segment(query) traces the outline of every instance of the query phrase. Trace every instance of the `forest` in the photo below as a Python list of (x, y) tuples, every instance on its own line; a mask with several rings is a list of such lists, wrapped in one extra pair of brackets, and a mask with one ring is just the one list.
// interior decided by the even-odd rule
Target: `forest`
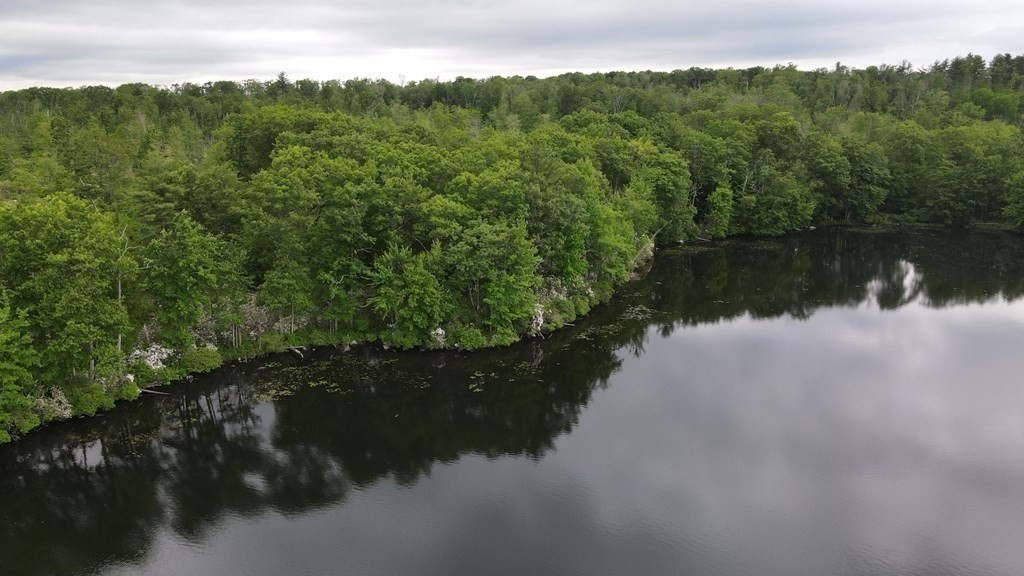
[(138, 395), (141, 388), (217, 367), (225, 360), (301, 346), (373, 341), (400, 348), (475, 348), (505, 345), (559, 328), (603, 302), (653, 256), (657, 247), (734, 235), (779, 235), (817, 225), (934, 225), (956, 230), (979, 226), (1024, 229), (1024, 57), (1002, 54), (989, 60), (973, 54), (915, 69), (909, 64), (802, 71), (794, 67), (623, 72), (392, 83), (384, 80), (292, 81), (283, 73), (274, 80), (157, 86), (42, 88), (0, 92), (0, 444), (48, 421), (91, 414)]

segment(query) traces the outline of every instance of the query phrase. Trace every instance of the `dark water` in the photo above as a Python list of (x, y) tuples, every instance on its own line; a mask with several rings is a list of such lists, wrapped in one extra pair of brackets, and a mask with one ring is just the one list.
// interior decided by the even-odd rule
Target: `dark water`
[(617, 574), (732, 575), (1024, 575), (1024, 241), (1011, 236), (842, 233), (830, 231), (772, 241), (738, 241), (661, 254), (649, 275), (570, 330), (502, 350), (471, 354), (398, 353), (364, 349), (344, 355), (320, 354), (303, 362), (286, 355), (229, 369), (90, 420), (50, 427), (0, 451), (0, 574), (176, 575)]

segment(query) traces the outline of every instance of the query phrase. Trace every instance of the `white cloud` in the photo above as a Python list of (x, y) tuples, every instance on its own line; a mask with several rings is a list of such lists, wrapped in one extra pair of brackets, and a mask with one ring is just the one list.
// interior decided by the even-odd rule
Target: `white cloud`
[(567, 71), (622, 70), (796, 64), (804, 68), (831, 66), (838, 60), (855, 67), (908, 60), (918, 65), (970, 52), (985, 55), (1024, 52), (1024, 6), (998, 0), (973, 3), (911, 1), (897, 4), (872, 0), (857, 3), (720, 1), (713, 3), (683, 3), (658, 0), (616, 1), (466, 0), (384, 1), (352, 0), (340, 3), (317, 0), (285, 2), (220, 0), (141, 3), (118, 0), (26, 2), (14, 0), (0, 5), (0, 89), (41, 85), (70, 86), (138, 81), (160, 84), (219, 79), (271, 78), (283, 70), (292, 78), (382, 77), (387, 79), (524, 74), (547, 75)]

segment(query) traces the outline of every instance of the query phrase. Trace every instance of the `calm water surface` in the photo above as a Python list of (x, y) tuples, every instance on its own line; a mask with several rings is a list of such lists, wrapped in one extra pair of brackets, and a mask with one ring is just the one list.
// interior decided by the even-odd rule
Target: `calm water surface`
[(92, 419), (48, 428), (0, 451), (0, 575), (164, 575), (629, 574), (720, 575), (1024, 575), (1024, 240), (1004, 235), (881, 234), (827, 231), (770, 241), (735, 241), (661, 253), (649, 275), (573, 328), (507, 349), (470, 354), (360, 350), (305, 359), (283, 356), (233, 367)]

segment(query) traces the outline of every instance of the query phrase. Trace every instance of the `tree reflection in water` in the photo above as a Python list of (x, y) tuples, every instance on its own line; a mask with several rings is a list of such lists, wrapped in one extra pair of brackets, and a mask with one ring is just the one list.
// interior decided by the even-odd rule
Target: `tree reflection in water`
[(651, 335), (739, 318), (811, 317), (818, 308), (868, 306), (890, 311), (913, 303), (934, 307), (1017, 299), (1024, 293), (1024, 259), (1020, 259), (1021, 238), (999, 234), (869, 233), (837, 230), (770, 240), (736, 240), (663, 252), (646, 278), (626, 287), (612, 304), (596, 309), (576, 327), (508, 348), (471, 354), (380, 351), (368, 346), (347, 354), (318, 353), (304, 362), (287, 355), (226, 368), (208, 377), (169, 388), (173, 396), (145, 398), (93, 419), (52, 426), (0, 450), (0, 572), (11, 574), (79, 573), (114, 563), (129, 564), (145, 557), (160, 534), (169, 532), (186, 541), (202, 542), (226, 515), (253, 516), (272, 510), (284, 515), (299, 515), (343, 502), (352, 491), (388, 479), (411, 486), (437, 463), (453, 462), (465, 454), (542, 458), (560, 435), (572, 431), (596, 388), (605, 386), (625, 354), (640, 356)]

